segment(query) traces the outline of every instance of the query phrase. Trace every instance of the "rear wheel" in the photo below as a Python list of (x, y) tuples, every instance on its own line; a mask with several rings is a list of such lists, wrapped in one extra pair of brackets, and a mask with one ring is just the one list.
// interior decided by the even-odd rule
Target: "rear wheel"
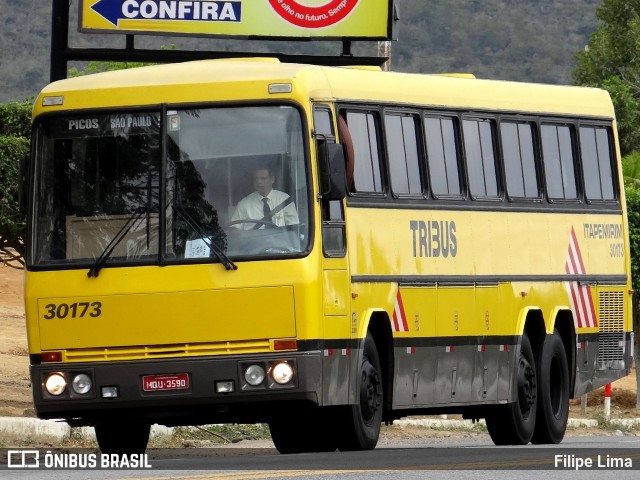
[(532, 443), (539, 444), (556, 444), (561, 442), (565, 434), (569, 410), (570, 383), (567, 357), (563, 343), (558, 332), (554, 331), (553, 335), (548, 336), (545, 340), (541, 354), (538, 369), (538, 397), (537, 418)]
[(338, 443), (338, 448), (342, 451), (366, 450), (375, 448), (379, 437), (382, 419), (383, 407), (383, 390), (381, 366), (377, 349), (372, 336), (368, 334), (365, 340), (363, 356), (360, 371), (360, 389), (359, 404), (346, 407), (341, 410), (342, 421), (339, 422), (341, 434)]
[(145, 452), (150, 434), (150, 425), (134, 423), (130, 424), (116, 423), (99, 425), (94, 427), (97, 442), (102, 453), (113, 454), (140, 454)]
[(533, 351), (528, 337), (525, 332), (522, 337), (520, 354), (518, 359), (517, 382), (517, 392), (516, 401), (512, 403), (495, 407), (486, 417), (487, 428), (493, 442), (497, 445), (525, 445), (531, 440), (536, 425), (537, 395), (537, 377)]

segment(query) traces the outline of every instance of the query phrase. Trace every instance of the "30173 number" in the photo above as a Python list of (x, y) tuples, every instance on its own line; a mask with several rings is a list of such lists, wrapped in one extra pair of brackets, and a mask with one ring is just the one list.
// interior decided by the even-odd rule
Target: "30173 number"
[(95, 318), (100, 316), (102, 313), (102, 303), (98, 301), (93, 302), (80, 302), (69, 304), (65, 303), (55, 304), (48, 304), (44, 307), (46, 311), (43, 319), (52, 319), (57, 318), (61, 319), (68, 318), (81, 318), (87, 316)]
[(610, 257), (614, 258), (615, 257), (624, 257), (624, 244), (622, 243), (611, 243), (610, 246)]

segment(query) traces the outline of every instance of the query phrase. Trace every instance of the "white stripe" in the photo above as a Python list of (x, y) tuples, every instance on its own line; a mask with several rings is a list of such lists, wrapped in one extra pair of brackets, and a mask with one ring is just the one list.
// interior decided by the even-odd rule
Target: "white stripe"
[(402, 315), (399, 303), (396, 299), (395, 308), (395, 312), (398, 325), (398, 331), (404, 332), (405, 330), (404, 326), (405, 320)]
[(569, 247), (570, 250), (573, 262), (572, 263), (575, 268), (574, 274), (583, 274), (585, 273), (582, 268), (580, 264), (580, 256), (577, 250), (577, 248), (573, 241), (573, 237), (572, 235)]

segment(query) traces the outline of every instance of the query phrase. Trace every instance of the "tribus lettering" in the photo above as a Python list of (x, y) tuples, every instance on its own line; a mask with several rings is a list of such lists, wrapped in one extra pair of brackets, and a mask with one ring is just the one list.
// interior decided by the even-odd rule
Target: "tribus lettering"
[(411, 220), (410, 227), (413, 233), (413, 257), (455, 257), (457, 254), (456, 226), (454, 221), (421, 221)]

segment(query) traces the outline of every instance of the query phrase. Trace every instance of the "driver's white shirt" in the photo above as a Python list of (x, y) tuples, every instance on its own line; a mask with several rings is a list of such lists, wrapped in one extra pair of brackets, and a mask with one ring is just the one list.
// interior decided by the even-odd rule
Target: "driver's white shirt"
[[(264, 217), (262, 195), (256, 192), (253, 192), (238, 202), (238, 204), (232, 216), (231, 221), (254, 219), (260, 220)], [(276, 212), (271, 218), (271, 222), (277, 226), (294, 225), (299, 223), (297, 211), (293, 202), (291, 202), (285, 207)], [(289, 194), (276, 190), (272, 190), (267, 196), (268, 200), (268, 204), (271, 210), (283, 203), (289, 198)], [(234, 224), (233, 226), (245, 230), (255, 229), (256, 223), (250, 222)], [(260, 228), (265, 228), (260, 223)]]

